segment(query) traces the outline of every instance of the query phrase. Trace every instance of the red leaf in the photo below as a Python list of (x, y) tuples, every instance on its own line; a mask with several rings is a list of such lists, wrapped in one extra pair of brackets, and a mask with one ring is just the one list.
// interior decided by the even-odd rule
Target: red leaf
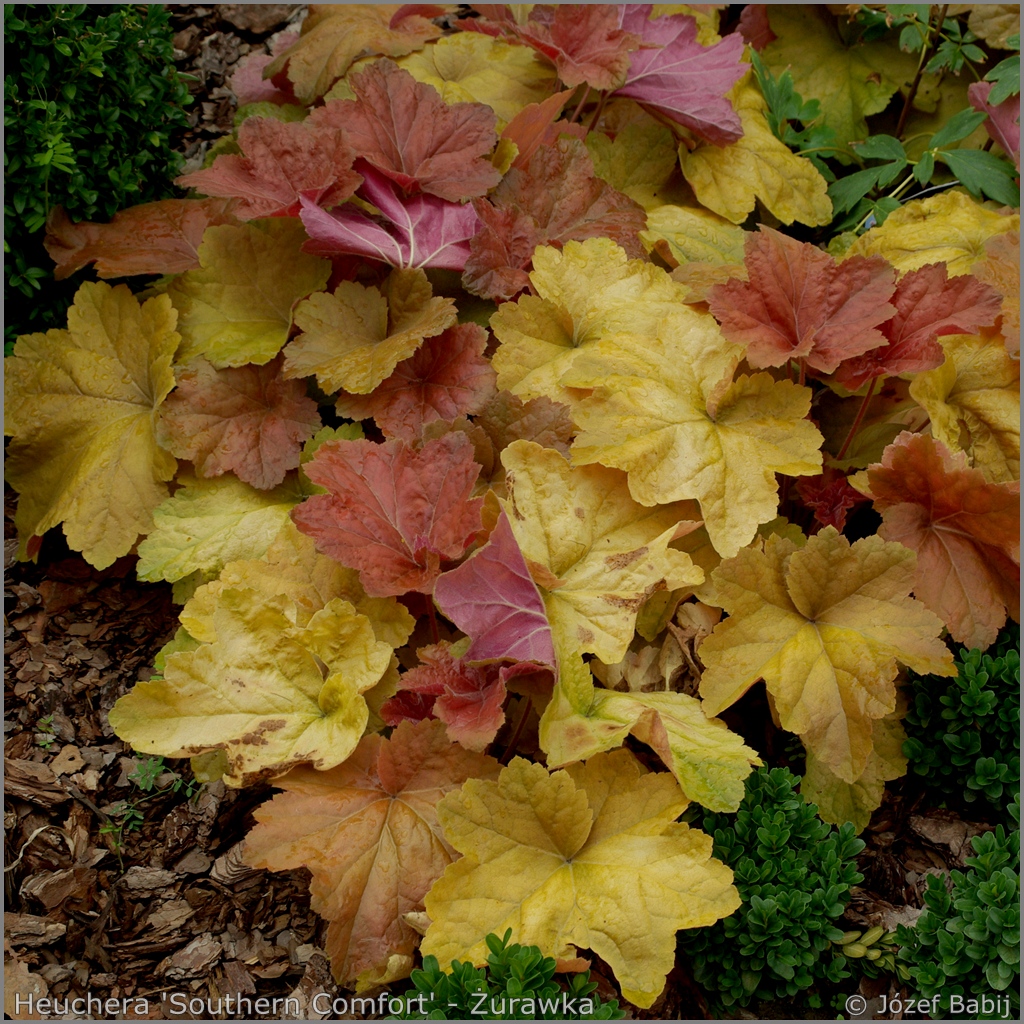
[(808, 366), (827, 374), (833, 372), (841, 361), (885, 344), (885, 337), (876, 327), (897, 312), (888, 301), (895, 288), (894, 270), (882, 257), (853, 257), (841, 263), (809, 243), (802, 243), (761, 225), (760, 232), (748, 235), (745, 245), (745, 259), (750, 281), (731, 280), (711, 289), (708, 305), (729, 340), (746, 345), (746, 360), (755, 368), (784, 365), (791, 359), (805, 359)]
[(631, 31), (623, 31), (619, 23), (619, 12), (616, 5), (592, 4), (535, 5), (525, 27), (517, 29), (518, 36), (554, 63), (560, 79), (571, 88), (584, 83), (598, 90), (609, 90), (621, 85), (630, 66), (630, 52), (640, 44), (640, 38)]
[(535, 246), (606, 236), (621, 245), (632, 259), (645, 255), (638, 233), (646, 228), (646, 214), (641, 206), (594, 175), (592, 161), (582, 141), (561, 136), (553, 146), (538, 148), (525, 170), (512, 167), (488, 199), (475, 201), (484, 228), (470, 241), (471, 254), (466, 264), (463, 283), (470, 291), (494, 299), (509, 299), (528, 284), (527, 272)]
[(236, 96), (239, 107), (258, 102), (271, 102), (279, 105), (299, 103), (293, 94), (283, 92), (271, 81), (263, 79), (263, 71), (278, 56), (299, 40), (300, 36), (298, 31), (286, 31), (276, 36), (271, 54), (255, 51), (251, 52), (239, 60), (231, 77), (228, 82), (228, 87)]
[(356, 254), (404, 268), (433, 267), (463, 270), (470, 253), (470, 240), (479, 228), (479, 217), (472, 206), (447, 202), (431, 195), (399, 197), (396, 184), (364, 161), (358, 161), (359, 169), (365, 178), (359, 194), (381, 211), (381, 221), (377, 221), (349, 204), (332, 214), (303, 198), (301, 218), (311, 240), (303, 245), (304, 251), (329, 258), (344, 254)]
[(740, 34), (746, 43), (759, 52), (776, 39), (776, 35), (771, 29), (767, 12), (768, 4), (746, 4), (741, 12), (737, 27)]
[(355, 419), (373, 418), (385, 435), (413, 442), (420, 438), (425, 424), (438, 420), (451, 422), (460, 415), (478, 413), (495, 393), (496, 374), (483, 354), (487, 344), (487, 332), (477, 324), (468, 323), (454, 326), (429, 339), (409, 358), (399, 363), (390, 377), (368, 395), (351, 395), (343, 392), (336, 406), (341, 415)]
[(319, 130), (311, 122), (286, 122), (271, 118), (253, 117), (243, 122), (238, 133), (238, 143), (243, 155), (231, 154), (218, 156), (211, 167), (175, 179), (177, 184), (194, 188), (206, 195), (239, 198), (235, 213), (242, 220), (274, 216), (297, 216), (302, 197), (320, 206), (333, 207), (343, 202), (354, 193), (362, 178), (351, 166), (356, 154), (343, 133), (336, 130)]
[(993, 87), (991, 82), (976, 82), (968, 87), (968, 99), (974, 109), (988, 114), (988, 119), (985, 123), (986, 130), (990, 136), (1014, 162), (1018, 170), (1020, 169), (1020, 94), (1008, 97), (999, 104), (994, 106), (988, 103), (988, 97)]
[(170, 199), (140, 205), (118, 212), (108, 224), (73, 223), (61, 207), (53, 207), (47, 220), (44, 246), (56, 265), (54, 277), (61, 281), (94, 260), (97, 274), (103, 279), (140, 274), (179, 274), (199, 267), (198, 249), (207, 226), (237, 223), (234, 200), (215, 199), (195, 200)]
[(446, 573), (437, 580), (434, 593), (435, 601), (444, 614), (473, 640), (465, 655), (468, 660), (500, 660), (529, 661), (551, 666), (555, 665), (553, 641), (542, 598), (532, 578), (513, 534), (506, 514), (502, 512), (487, 544), (459, 567)]
[(823, 526), (833, 526), (840, 531), (844, 529), (848, 511), (856, 505), (865, 501), (864, 496), (850, 486), (845, 475), (832, 467), (826, 467), (822, 475), (811, 477), (800, 477), (796, 486), (801, 499), (807, 507), (813, 511), (815, 520)]
[(350, 79), (357, 100), (332, 101), (310, 114), (309, 123), (321, 129), (345, 132), (358, 154), (407, 192), (426, 192), (451, 202), (482, 195), (499, 182), (501, 174), (486, 157), (497, 143), (496, 116), (492, 109), (481, 103), (446, 104), (432, 86), (419, 82), (392, 61), (381, 59)]
[(1008, 613), (1019, 620), (1019, 482), (989, 483), (980, 470), (970, 468), (965, 453), (954, 454), (931, 436), (904, 432), (885, 450), (881, 463), (868, 467), (866, 492), (883, 518), (879, 535), (917, 551), (914, 594), (944, 620), (955, 641), (983, 649), (993, 642)]
[(909, 272), (902, 277), (891, 300), (896, 308), (896, 315), (880, 327), (889, 343), (842, 363), (836, 372), (836, 380), (849, 390), (855, 391), (872, 378), (911, 372), (922, 372), (941, 366), (945, 357), (936, 337), (957, 333), (975, 333), (979, 328), (993, 324), (1001, 310), (1000, 296), (995, 289), (970, 275), (948, 278), (946, 264), (936, 263)]
[[(502, 137), (516, 144), (518, 151), (512, 167), (523, 168), (527, 166), (531, 157), (544, 142), (571, 95), (573, 91), (565, 90), (552, 95), (540, 103), (532, 103), (523, 108), (506, 126), (502, 133)], [(551, 139), (548, 144), (553, 143), (555, 139)]]
[(293, 510), (295, 524), (314, 539), (319, 550), (343, 564), (358, 570), (365, 590), (373, 597), (395, 596), (411, 591), (430, 594), (443, 560), (460, 558), (480, 528), (482, 499), (469, 499), (480, 468), (472, 459), (472, 446), (463, 433), (453, 433), (427, 443), (418, 451), (395, 439), (379, 445), (366, 440), (326, 442), (304, 468), (309, 479), (330, 491), (325, 495), (315, 495)]
[(633, 53), (624, 84), (614, 95), (629, 97), (687, 127), (699, 137), (717, 145), (725, 145), (743, 137), (742, 125), (726, 94), (750, 67), (741, 60), (745, 41), (738, 33), (733, 33), (708, 48), (697, 42), (696, 20), (690, 16), (672, 15), (649, 20), (652, 4), (624, 5), (622, 26), (642, 38), (642, 46)]
[(251, 365), (217, 370), (200, 358), (177, 374), (177, 387), (161, 406), (157, 440), (177, 457), (194, 461), (199, 476), (210, 478), (232, 470), (240, 479), (260, 489), (273, 489), (283, 481), (288, 471), (299, 466), (301, 446), (321, 425), (315, 402), (306, 397), (304, 382), (280, 378), (281, 356), (262, 366)]

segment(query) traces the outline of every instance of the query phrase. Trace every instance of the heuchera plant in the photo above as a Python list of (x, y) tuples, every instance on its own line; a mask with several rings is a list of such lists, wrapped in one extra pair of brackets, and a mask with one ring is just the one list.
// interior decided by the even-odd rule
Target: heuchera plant
[[(743, 694), (763, 682), (776, 726), (800, 738), (807, 756), (802, 796), (841, 829), (813, 951), (825, 957), (850, 853), (889, 781), (906, 772), (896, 676), (957, 674), (944, 636), (983, 649), (1019, 610), (1019, 338), (1016, 91), (1001, 56), (1017, 42), (980, 7), (946, 20), (909, 7), (836, 16), (821, 6), (747, 6), (729, 31), (717, 6), (563, 5), (502, 6), (313, 5), (296, 44), (236, 77), (243, 120), (209, 165), (178, 180), (193, 196), (125, 209), (106, 225), (52, 217), (48, 248), (64, 274), (91, 263), (101, 277), (160, 275), (139, 293), (100, 282), (82, 286), (64, 330), (22, 337), (6, 367), (8, 479), (18, 492), (19, 557), (33, 559), (54, 526), (97, 568), (136, 554), (140, 579), (172, 582), (182, 627), (158, 658), (159, 673), (119, 700), (109, 716), (116, 733), (145, 754), (193, 758), (234, 786), (272, 779), (280, 792), (258, 811), (247, 859), (271, 870), (307, 866), (337, 980), (360, 988), (408, 978), (418, 949), (439, 962), (485, 962), (492, 934), (566, 961), (589, 949), (611, 966), (626, 1000), (651, 1007), (675, 961), (677, 933), (728, 919), (748, 888), (707, 833), (680, 820), (690, 801), (720, 815), (736, 811), (760, 752), (717, 715), (743, 722)], [(775, 984), (803, 984), (813, 968), (799, 951), (774, 957)], [(821, 828), (786, 783), (786, 812), (813, 841)], [(956, 77), (966, 64), (989, 76), (984, 98)], [(933, 90), (960, 119), (943, 135)]]

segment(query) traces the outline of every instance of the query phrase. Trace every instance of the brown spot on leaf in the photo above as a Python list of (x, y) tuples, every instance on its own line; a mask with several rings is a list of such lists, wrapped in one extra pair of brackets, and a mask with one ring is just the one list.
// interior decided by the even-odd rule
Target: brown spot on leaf
[(585, 521), (586, 517), (586, 513), (584, 509), (580, 507), (575, 507), (574, 512), (575, 516), (582, 521)]
[(601, 599), (613, 607), (625, 609), (632, 612), (638, 611), (643, 604), (646, 598), (645, 594), (640, 595), (632, 598), (627, 598), (612, 594), (602, 594)]
[(581, 626), (577, 626), (577, 638), (582, 643), (591, 643), (595, 638), (594, 633), (590, 630), (580, 625)]
[(260, 723), (258, 727), (254, 730), (241, 736), (238, 742), (244, 745), (260, 746), (267, 745), (268, 741), (265, 736), (266, 733), (277, 731), (286, 727), (287, 723), (285, 719), (270, 719)]
[(605, 556), (605, 562), (608, 567), (613, 570), (620, 570), (625, 568), (632, 564), (648, 553), (648, 549), (645, 545), (632, 551)]

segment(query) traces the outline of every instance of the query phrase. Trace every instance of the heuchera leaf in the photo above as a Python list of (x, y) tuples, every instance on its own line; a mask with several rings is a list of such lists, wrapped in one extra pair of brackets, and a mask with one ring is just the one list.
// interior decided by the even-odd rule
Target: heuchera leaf
[(911, 372), (917, 373), (933, 369), (943, 364), (944, 352), (936, 340), (939, 336), (955, 333), (973, 333), (983, 326), (992, 325), (1000, 311), (1000, 297), (994, 289), (968, 274), (949, 279), (945, 264), (931, 264), (903, 275), (891, 300), (897, 315), (879, 327), (888, 343), (842, 363), (836, 373), (836, 380), (849, 390), (855, 391), (872, 378)]
[[(556, 84), (554, 71), (536, 58), (532, 48), (510, 41), (495, 39), (472, 32), (460, 32), (427, 44), (421, 51), (399, 59), (397, 63), (419, 81), (434, 87), (446, 103), (465, 102), (483, 103), (494, 110), (501, 124), (509, 123), (524, 109), (547, 100)], [(564, 93), (563, 105), (569, 94)]]
[(180, 489), (153, 511), (155, 525), (148, 537), (139, 545), (138, 579), (151, 582), (158, 580), (178, 581), (198, 571), (208, 578), (216, 576), (227, 562), (262, 557), (287, 519), (290, 509), (304, 497), (294, 476), (272, 491), (260, 491), (233, 476), (223, 476), (208, 480), (192, 480), (179, 476)]
[(697, 24), (695, 18), (679, 15), (650, 18), (653, 4), (631, 4), (622, 6), (621, 26), (641, 37), (641, 45), (632, 53), (624, 84), (616, 90), (615, 96), (631, 98), (693, 131), (698, 137), (716, 145), (724, 145), (738, 140), (743, 133), (742, 124), (726, 95), (750, 67), (741, 60), (745, 43), (739, 33), (732, 33), (708, 48), (697, 42)]
[(764, 680), (785, 730), (799, 734), (808, 750), (842, 780), (853, 784), (864, 771), (872, 750), (872, 723), (895, 710), (895, 681), (897, 661), (922, 674), (954, 675), (952, 654), (938, 638), (942, 625), (936, 616), (907, 595), (912, 588), (916, 556), (906, 548), (874, 536), (851, 543), (830, 526), (800, 546), (777, 534), (725, 561), (712, 573), (713, 595), (704, 599), (724, 608), (728, 616), (701, 645), (700, 657), (706, 667), (699, 686), (706, 714), (713, 715), (734, 704), (759, 678)]
[(503, 503), (513, 534), (541, 593), (552, 630), (569, 638), (579, 652), (592, 652), (608, 665), (620, 661), (633, 637), (637, 612), (651, 592), (700, 583), (704, 576), (685, 553), (669, 548), (669, 543), (699, 526), (692, 503), (665, 504), (652, 509), (640, 506), (630, 497), (624, 474), (595, 465), (572, 469), (561, 454), (527, 441), (516, 441), (503, 451), (502, 460), (508, 472), (508, 499)]
[(620, 244), (631, 258), (645, 254), (638, 234), (647, 225), (644, 211), (636, 202), (616, 190), (594, 174), (593, 164), (584, 144), (576, 138), (559, 138), (552, 146), (539, 147), (524, 170), (513, 166), (491, 196), (474, 204), (483, 228), (470, 242), (470, 256), (465, 264), (464, 284), (471, 292), (491, 298), (511, 298), (530, 284), (527, 271), (537, 245), (604, 237)]
[(331, 257), (343, 254), (357, 254), (398, 267), (434, 267), (462, 270), (469, 255), (469, 240), (478, 230), (479, 220), (473, 206), (447, 202), (432, 195), (400, 196), (396, 185), (365, 161), (357, 161), (357, 167), (365, 178), (359, 194), (380, 211), (382, 223), (350, 205), (330, 214), (303, 197), (301, 217), (310, 239), (303, 247), (305, 252)]
[(464, 657), (477, 661), (505, 659), (555, 666), (553, 643), (543, 601), (512, 531), (507, 514), (503, 511), (486, 545), (455, 569), (441, 575), (435, 584), (434, 598), (441, 611), (472, 639)]
[(480, 526), (481, 499), (469, 499), (479, 469), (472, 457), (472, 446), (464, 436), (456, 433), (428, 442), (418, 451), (395, 439), (379, 445), (364, 440), (327, 442), (304, 468), (310, 480), (328, 489), (327, 495), (314, 495), (295, 510), (292, 517), (299, 529), (313, 537), (321, 551), (358, 570), (365, 590), (372, 596), (391, 596), (413, 591), (430, 594), (443, 562), (462, 556)]
[(567, 243), (561, 250), (546, 246), (535, 251), (530, 281), (536, 294), (522, 296), (517, 303), (504, 303), (491, 318), (491, 327), (501, 344), (491, 360), (498, 375), (498, 387), (512, 392), (525, 400), (542, 396), (568, 404), (569, 396), (558, 380), (589, 347), (605, 337), (624, 331), (652, 333), (661, 319), (680, 306), (685, 293), (661, 268), (642, 260), (629, 260), (623, 249), (606, 238)]
[(446, 963), (454, 959), (485, 960), (485, 935), (512, 929), (512, 941), (540, 946), (541, 954), (570, 959), (575, 948), (592, 950), (612, 967), (625, 998), (642, 1008), (652, 1005), (675, 961), (676, 930), (711, 924), (740, 906), (730, 870), (711, 856), (712, 838), (676, 820), (688, 803), (670, 774), (647, 774), (632, 755), (622, 749), (554, 773), (517, 756), (496, 781), (471, 779), (440, 802), (436, 810), (447, 839), (463, 856), (449, 866), (424, 899), (432, 923), (420, 949)]
[(495, 393), (495, 372), (483, 354), (487, 344), (487, 332), (476, 324), (468, 323), (455, 325), (427, 340), (412, 356), (398, 364), (391, 375), (367, 396), (341, 394), (337, 404), (338, 412), (343, 416), (360, 420), (372, 417), (386, 437), (396, 437), (408, 441), (419, 440), (425, 425), (437, 420), (451, 422), (464, 413), (478, 413)]
[(621, 85), (630, 66), (630, 53), (640, 45), (640, 37), (620, 27), (619, 12), (616, 5), (594, 4), (547, 4), (534, 6), (525, 27), (516, 27), (517, 35), (553, 63), (562, 82), (571, 89), (584, 83), (597, 90), (609, 90)]
[(628, 471), (630, 492), (635, 500), (646, 505), (696, 498), (714, 548), (728, 558), (753, 539), (757, 527), (778, 515), (778, 473), (800, 476), (820, 473), (822, 436), (807, 418), (812, 392), (789, 381), (776, 381), (766, 373), (734, 377), (742, 348), (726, 340), (711, 317), (684, 307), (662, 320), (655, 337), (627, 333), (589, 347), (559, 379), (566, 387), (594, 389), (592, 395), (576, 403), (572, 416), (580, 428), (571, 453), (576, 465), (600, 464)]
[(991, 482), (1019, 480), (1020, 440), (1020, 363), (1009, 356), (999, 333), (982, 330), (978, 335), (953, 335), (940, 340), (946, 357), (942, 366), (917, 376), (910, 385), (910, 397), (926, 410), (931, 420), (931, 433), (953, 452), (967, 451), (974, 468), (980, 469)]
[(484, 194), (499, 182), (501, 175), (487, 157), (497, 143), (496, 116), (490, 108), (480, 103), (446, 103), (432, 86), (421, 83), (388, 59), (378, 60), (349, 80), (357, 100), (334, 100), (310, 113), (309, 123), (323, 131), (344, 132), (359, 156), (408, 193), (426, 192), (452, 202)]
[(538, 736), (550, 767), (560, 767), (621, 745), (629, 733), (650, 746), (673, 773), (686, 797), (716, 811), (735, 811), (744, 796), (744, 779), (761, 760), (722, 720), (707, 718), (697, 697), (674, 691), (621, 693), (595, 685), (591, 668), (585, 665), (567, 638), (559, 638), (558, 682), (541, 718)]
[(284, 612), (285, 597), (273, 599), (242, 589), (221, 591), (214, 618), (216, 640), (193, 651), (173, 654), (166, 658), (164, 678), (140, 683), (110, 710), (110, 722), (116, 733), (140, 751), (181, 758), (217, 750), (226, 751), (226, 783), (239, 786), (281, 773), (296, 763), (311, 762), (317, 769), (328, 769), (344, 761), (356, 747), (369, 717), (363, 694), (379, 680), (391, 663), (392, 647), (376, 639), (369, 621), (339, 597), (313, 615), (305, 629), (294, 627)]
[(5, 360), (5, 434), (12, 437), (6, 453), (5, 477), (20, 495), (15, 520), (19, 532), (19, 558), (36, 557), (43, 533), (62, 522), (67, 543), (100, 570), (129, 552), (138, 537), (153, 529), (153, 512), (169, 492), (165, 483), (175, 475), (176, 461), (156, 445), (154, 413), (174, 385), (171, 361), (180, 337), (175, 330), (176, 314), (166, 296), (158, 296), (140, 304), (125, 285), (83, 283), (68, 314), (68, 329), (22, 336), (15, 344), (13, 356)]
[(298, 98), (308, 105), (323, 96), (337, 79), (345, 75), (354, 60), (365, 52), (397, 57), (421, 48), (424, 43), (441, 35), (442, 30), (430, 21), (443, 8), (386, 4), (330, 4), (313, 6), (304, 24), (302, 37), (266, 67), (263, 77), (271, 78), (285, 68)]
[(115, 214), (109, 224), (84, 222), (73, 223), (61, 206), (54, 206), (48, 215), (44, 244), (55, 265), (54, 278), (63, 280), (90, 263), (94, 263), (97, 275), (103, 279), (140, 274), (177, 274), (200, 267), (199, 248), (207, 227), (235, 223), (234, 201), (219, 199), (191, 200), (170, 199), (128, 208)]
[(979, 470), (970, 468), (964, 453), (951, 453), (942, 443), (929, 436), (904, 432), (886, 449), (881, 463), (871, 466), (854, 480), (882, 515), (881, 538), (900, 543), (918, 553), (913, 586), (915, 596), (944, 621), (955, 641), (983, 650), (993, 643), (1009, 612), (1014, 619), (1019, 619), (1020, 559), (1019, 482), (988, 483)]
[[(345, 763), (326, 772), (300, 767), (274, 782), (283, 791), (254, 811), (258, 825), (247, 837), (244, 858), (249, 865), (279, 871), (307, 867), (312, 873), (313, 908), (331, 922), (326, 943), (335, 978), (349, 984), (363, 974), (381, 975), (393, 960), (402, 964), (407, 975), (420, 936), (404, 921), (404, 914), (423, 910), (423, 896), (455, 856), (436, 819), (437, 801), (470, 778), (493, 779), (500, 768), (494, 759), (469, 752), (449, 742), (440, 723), (400, 724), (389, 739), (367, 735)], [(404, 976), (401, 970), (386, 973), (381, 984)]]
[(295, 217), (300, 212), (300, 196), (325, 208), (337, 206), (352, 195), (363, 179), (352, 167), (357, 152), (344, 132), (323, 128), (311, 118), (300, 122), (286, 122), (274, 118), (253, 117), (245, 120), (238, 130), (237, 142), (242, 154), (223, 154), (216, 157), (212, 166), (177, 178), (176, 184), (197, 190), (204, 195), (236, 198), (235, 214), (241, 220), (278, 216)]
[(700, 204), (736, 224), (744, 223), (759, 199), (768, 210), (784, 224), (796, 222), (814, 226), (831, 223), (833, 213), (824, 178), (807, 158), (796, 155), (772, 133), (765, 116), (765, 101), (749, 74), (733, 87), (731, 99), (743, 127), (742, 139), (723, 147), (705, 143), (690, 153), (680, 152), (680, 165)]
[(506, 719), (502, 706), (506, 695), (506, 680), (524, 675), (545, 676), (549, 686), (553, 681), (553, 672), (530, 662), (521, 662), (511, 665), (492, 662), (485, 665), (471, 664), (466, 657), (456, 658), (450, 653), (449, 645), (443, 643), (420, 649), (417, 653), (421, 664), (402, 674), (396, 695), (383, 705), (380, 717), (391, 727), (405, 719), (420, 720), (431, 715), (443, 722), (451, 740), (470, 750), (484, 751)]
[(887, 260), (901, 274), (934, 263), (944, 263), (949, 277), (969, 273), (985, 252), (985, 243), (994, 236), (1010, 231), (1019, 231), (1020, 221), (1019, 214), (994, 210), (958, 190), (949, 190), (938, 195), (910, 201), (891, 213), (882, 225), (874, 227), (859, 237), (847, 251), (846, 257), (878, 255)]
[(201, 269), (190, 271), (173, 280), (166, 291), (178, 312), (182, 343), (176, 358), (181, 364), (201, 355), (218, 368), (271, 361), (288, 338), (294, 303), (325, 286), (331, 270), (330, 263), (299, 251), (305, 236), (299, 223), (287, 217), (252, 225), (209, 227), (199, 250)]
[(1000, 330), (1005, 342), (1008, 354), (1019, 357), (1020, 347), (1020, 242), (1019, 231), (1012, 231), (990, 238), (985, 245), (986, 257), (974, 267), (973, 273), (980, 280), (992, 286), (1002, 296)]
[(291, 378), (315, 374), (322, 389), (329, 394), (343, 389), (358, 394), (369, 394), (392, 374), (399, 363), (413, 355), (427, 337), (437, 335), (455, 323), (457, 315), (453, 299), (432, 296), (432, 288), (423, 270), (393, 270), (379, 289), (354, 282), (340, 282), (333, 293), (317, 292), (295, 309), (295, 321), (302, 333), (285, 348), (285, 376)]
[(989, 105), (988, 100), (993, 84), (988, 82), (975, 82), (968, 87), (968, 97), (973, 108), (988, 114), (988, 119), (985, 123), (986, 130), (990, 136), (1014, 162), (1015, 166), (1020, 170), (1020, 94), (1010, 96), (997, 105)]
[(803, 503), (814, 512), (815, 521), (825, 526), (831, 525), (841, 532), (845, 525), (848, 511), (864, 500), (863, 496), (850, 485), (845, 474), (830, 466), (826, 466), (821, 476), (809, 477), (801, 477), (797, 482), (797, 490)]
[(791, 359), (804, 360), (809, 367), (831, 374), (840, 362), (885, 344), (886, 339), (876, 327), (897, 311), (888, 301), (896, 288), (893, 269), (881, 258), (853, 258), (837, 264), (831, 256), (809, 243), (802, 243), (762, 225), (760, 231), (746, 236), (744, 261), (748, 272), (748, 281), (731, 280), (710, 290), (709, 307), (729, 340), (744, 345), (746, 361), (755, 368), (785, 365)]
[[(502, 131), (502, 139), (514, 143), (518, 151), (511, 167), (525, 168), (541, 144), (550, 144), (557, 140), (548, 137), (568, 101), (572, 95), (572, 91), (565, 90), (549, 95), (541, 101), (529, 104), (516, 114), (508, 123)], [(461, 38), (480, 38), (468, 34)]]
[(243, 481), (261, 489), (271, 489), (282, 483), (288, 471), (297, 467), (303, 442), (321, 426), (315, 401), (306, 397), (303, 384), (280, 378), (282, 360), (279, 356), (269, 364), (217, 370), (200, 358), (177, 374), (177, 388), (162, 406), (156, 433), (159, 443), (177, 457), (194, 461), (199, 476), (210, 478), (231, 470)]

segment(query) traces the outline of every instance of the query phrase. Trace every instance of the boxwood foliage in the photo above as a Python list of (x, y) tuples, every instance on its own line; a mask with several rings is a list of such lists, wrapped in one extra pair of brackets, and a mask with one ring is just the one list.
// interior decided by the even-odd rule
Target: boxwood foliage
[[(836, 829), (818, 819), (816, 805), (806, 803), (794, 789), (800, 780), (785, 768), (760, 768), (747, 778), (745, 795), (736, 815), (706, 813), (703, 828), (714, 836), (714, 855), (732, 867), (743, 904), (735, 914), (709, 927), (681, 932), (681, 942), (695, 979), (725, 1006), (796, 996), (821, 981), (837, 982), (850, 976), (846, 960), (833, 945), (844, 937), (836, 922), (844, 912), (852, 887), (864, 879), (856, 869), (855, 856), (865, 847), (849, 822)], [(810, 1005), (820, 1005), (820, 994), (809, 995)]]
[(180, 171), (181, 157), (170, 148), (170, 134), (187, 120), (183, 107), (189, 102), (188, 88), (174, 69), (172, 35), (165, 5), (5, 4), (5, 342), (20, 334), (63, 325), (79, 279), (55, 283), (42, 242), (48, 210), (62, 205), (73, 220), (105, 220), (124, 207), (165, 197), (173, 193), (172, 178)]

